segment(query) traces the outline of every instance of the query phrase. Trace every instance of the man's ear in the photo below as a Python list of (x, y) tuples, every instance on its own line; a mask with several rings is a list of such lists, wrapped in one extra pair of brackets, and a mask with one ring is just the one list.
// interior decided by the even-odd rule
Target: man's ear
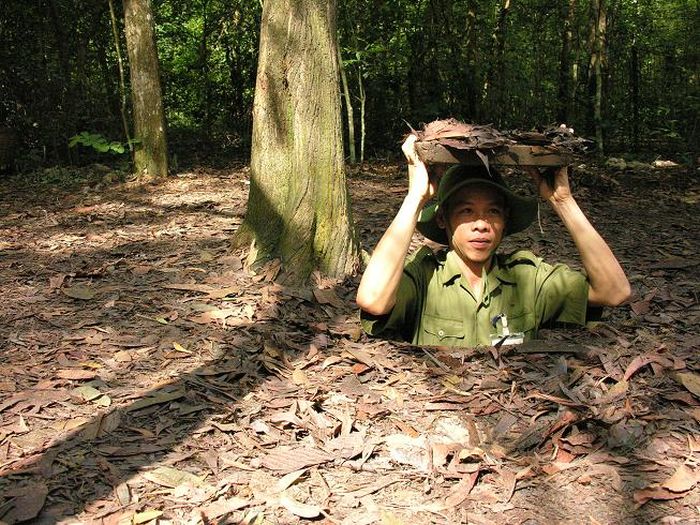
[(436, 215), (436, 223), (440, 229), (446, 229), (447, 224), (445, 218), (443, 211), (444, 211), (444, 206), (443, 208), (442, 206), (438, 208)]

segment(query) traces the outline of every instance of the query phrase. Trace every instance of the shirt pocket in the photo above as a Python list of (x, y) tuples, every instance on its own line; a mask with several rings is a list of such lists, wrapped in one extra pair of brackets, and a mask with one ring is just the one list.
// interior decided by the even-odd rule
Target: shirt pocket
[(422, 330), (424, 331), (425, 339), (435, 341), (435, 344), (449, 346), (452, 342), (456, 343), (465, 339), (465, 332), (463, 323), (461, 319), (447, 319), (427, 314), (423, 314)]
[(509, 312), (507, 315), (508, 325), (510, 333), (518, 332), (522, 332), (526, 334), (533, 334), (536, 330), (536, 322), (534, 313), (524, 309), (520, 309)]

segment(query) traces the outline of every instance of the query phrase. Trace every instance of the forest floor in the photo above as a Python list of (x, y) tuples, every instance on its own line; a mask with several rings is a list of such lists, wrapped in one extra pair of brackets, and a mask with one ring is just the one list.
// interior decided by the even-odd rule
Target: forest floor
[[(98, 165), (80, 170), (48, 170), (33, 177), (8, 175), (0, 181), (0, 521), (40, 523), (290, 524), (309, 521), (327, 524), (582, 524), (700, 523), (700, 263), (699, 184), (697, 171), (643, 168), (622, 172), (581, 169), (572, 176), (579, 202), (621, 259), (635, 291), (630, 305), (609, 311), (594, 328), (546, 332), (542, 341), (508, 350), (419, 349), (363, 336), (353, 300), (357, 279), (339, 284), (319, 277), (306, 289), (275, 284), (280, 265), (271, 263), (254, 276), (244, 268), (245, 254), (230, 249), (230, 238), (244, 217), (249, 171), (244, 165), (222, 170), (195, 169), (150, 186), (118, 181)], [(365, 248), (374, 246), (406, 191), (402, 167), (390, 164), (367, 164), (349, 171), (354, 214)], [(578, 267), (574, 246), (550, 211), (543, 207), (541, 223), (507, 242)]]

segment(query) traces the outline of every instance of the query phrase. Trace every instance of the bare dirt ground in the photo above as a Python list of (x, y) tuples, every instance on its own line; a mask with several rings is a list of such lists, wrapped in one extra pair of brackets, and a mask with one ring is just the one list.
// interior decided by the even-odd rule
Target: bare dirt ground
[[(353, 299), (356, 282), (334, 283), (320, 277), (306, 289), (275, 285), (279, 265), (271, 264), (254, 276), (244, 268), (245, 254), (231, 251), (228, 241), (245, 214), (248, 170), (244, 167), (186, 172), (156, 185), (119, 184), (97, 167), (75, 171), (53, 169), (32, 177), (5, 177), (0, 183), (0, 356), (0, 521), (37, 523), (338, 524), (508, 524), (700, 523), (700, 346), (698, 178), (692, 171), (644, 169), (614, 173), (581, 171), (573, 176), (580, 203), (619, 256), (636, 292), (632, 304), (606, 313), (594, 328), (545, 333), (543, 341), (508, 351), (418, 349), (362, 336)], [(404, 179), (400, 166), (374, 164), (350, 170), (355, 217), (365, 248), (372, 248), (404, 195)], [(546, 258), (578, 265), (573, 244), (545, 207), (540, 222), (504, 247), (527, 246)]]

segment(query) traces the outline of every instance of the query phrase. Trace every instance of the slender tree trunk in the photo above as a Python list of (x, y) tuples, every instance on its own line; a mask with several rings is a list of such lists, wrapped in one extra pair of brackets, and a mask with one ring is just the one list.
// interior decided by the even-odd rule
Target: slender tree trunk
[(358, 90), (359, 94), (358, 96), (360, 104), (360, 123), (361, 127), (360, 140), (360, 162), (363, 163), (365, 156), (366, 130), (366, 94), (363, 79), (362, 69), (361, 65), (358, 69)]
[(210, 31), (210, 26), (208, 8), (209, 4), (208, 0), (202, 1), (202, 17), (203, 21), (199, 52), (200, 54), (199, 58), (202, 84), (202, 113), (203, 117), (202, 122), (202, 126), (206, 143), (209, 144), (211, 140), (211, 124), (212, 120), (211, 109), (211, 85), (209, 61), (209, 44), (208, 40)]
[(474, 0), (470, 0), (467, 9), (467, 22), (466, 33), (464, 41), (464, 52), (466, 67), (463, 72), (466, 76), (467, 115), (471, 120), (478, 121), (480, 112), (478, 80), (479, 76), (478, 70), (477, 49), (476, 41), (477, 37), (477, 2)]
[(639, 47), (636, 36), (631, 48), (630, 74), (631, 92), (632, 120), (632, 143), (635, 150), (638, 150), (639, 144), (640, 104), (639, 105), (640, 91), (640, 70)]
[(71, 63), (70, 59), (71, 53), (68, 48), (68, 39), (63, 24), (61, 15), (54, 0), (49, 0), (48, 5), (56, 47), (58, 51), (60, 68), (62, 78), (61, 87), (61, 106), (66, 112), (71, 110), (65, 107), (66, 103), (66, 96), (72, 92), (71, 85), (72, 87)]
[(135, 170), (139, 177), (147, 179), (166, 176), (168, 169), (166, 131), (160, 80), (160, 72), (155, 37), (153, 16), (150, 0), (123, 0), (125, 21), (125, 29), (130, 68), (130, 74), (135, 136), (138, 143), (135, 148), (134, 157)]
[(119, 80), (120, 103), (119, 105), (123, 131), (128, 146), (132, 161), (134, 161), (134, 147), (128, 123), (127, 112), (127, 96), (123, 63), (119, 36), (116, 17), (113, 4), (113, 0), (109, 0), (110, 17), (112, 33), (117, 61)]
[(564, 7), (562, 33), (562, 44), (560, 56), (559, 82), (558, 91), (558, 103), (557, 120), (561, 123), (568, 123), (570, 116), (572, 93), (571, 47), (572, 41), (572, 28), (576, 5), (576, 0), (564, 0)]
[(234, 240), (235, 246), (252, 241), (249, 261), (254, 267), (274, 258), (281, 258), (287, 279), (304, 282), (315, 268), (330, 276), (341, 278), (354, 272), (358, 264), (358, 246), (354, 231), (345, 176), (338, 77), (335, 0), (276, 0), (263, 3), (259, 59), (253, 113), (253, 133), (251, 159), (251, 184), (246, 218)]
[[(58, 125), (63, 129), (69, 130), (74, 127), (76, 111), (74, 111), (76, 96), (80, 91), (76, 89), (72, 74), (74, 70), (79, 73), (75, 67), (75, 58), (69, 47), (69, 41), (64, 26), (62, 14), (59, 9), (63, 6), (56, 4), (55, 0), (49, 0), (48, 7), (52, 29), (49, 33), (53, 35), (56, 48), (59, 56), (60, 72), (60, 81), (54, 83), (58, 89), (59, 96), (57, 105), (58, 113)], [(62, 156), (66, 154), (70, 163), (78, 159), (72, 156), (80, 154), (76, 150), (66, 147), (65, 142), (54, 143), (54, 150), (56, 154)], [(69, 32), (74, 36), (74, 28), (69, 28)]]
[(604, 142), (602, 109), (603, 105), (603, 65), (605, 58), (607, 14), (606, 13), (605, 0), (591, 0), (592, 22), (592, 31), (593, 37), (591, 59), (591, 67), (595, 80), (595, 85), (593, 109), (593, 116), (598, 155), (603, 156), (605, 151)]
[(505, 65), (504, 61), (505, 43), (507, 24), (507, 18), (511, 5), (511, 0), (504, 0), (500, 9), (496, 26), (492, 35), (492, 61), (483, 90), (484, 96), (489, 102), (488, 106), (491, 118), (499, 125), (501, 124), (505, 101), (504, 77), (504, 69)]
[(112, 68), (107, 55), (107, 42), (101, 38), (96, 38), (94, 43), (97, 61), (99, 65), (105, 98), (105, 105), (110, 115), (114, 117), (118, 116), (120, 112), (120, 108), (117, 85), (119, 81), (115, 82), (116, 75), (114, 73), (116, 70)]
[(348, 83), (346, 71), (342, 61), (342, 56), (340, 51), (340, 47), (338, 47), (338, 62), (346, 110), (348, 133), (348, 138), (349, 160), (352, 165), (356, 163), (355, 139), (354, 116), (354, 111)]

